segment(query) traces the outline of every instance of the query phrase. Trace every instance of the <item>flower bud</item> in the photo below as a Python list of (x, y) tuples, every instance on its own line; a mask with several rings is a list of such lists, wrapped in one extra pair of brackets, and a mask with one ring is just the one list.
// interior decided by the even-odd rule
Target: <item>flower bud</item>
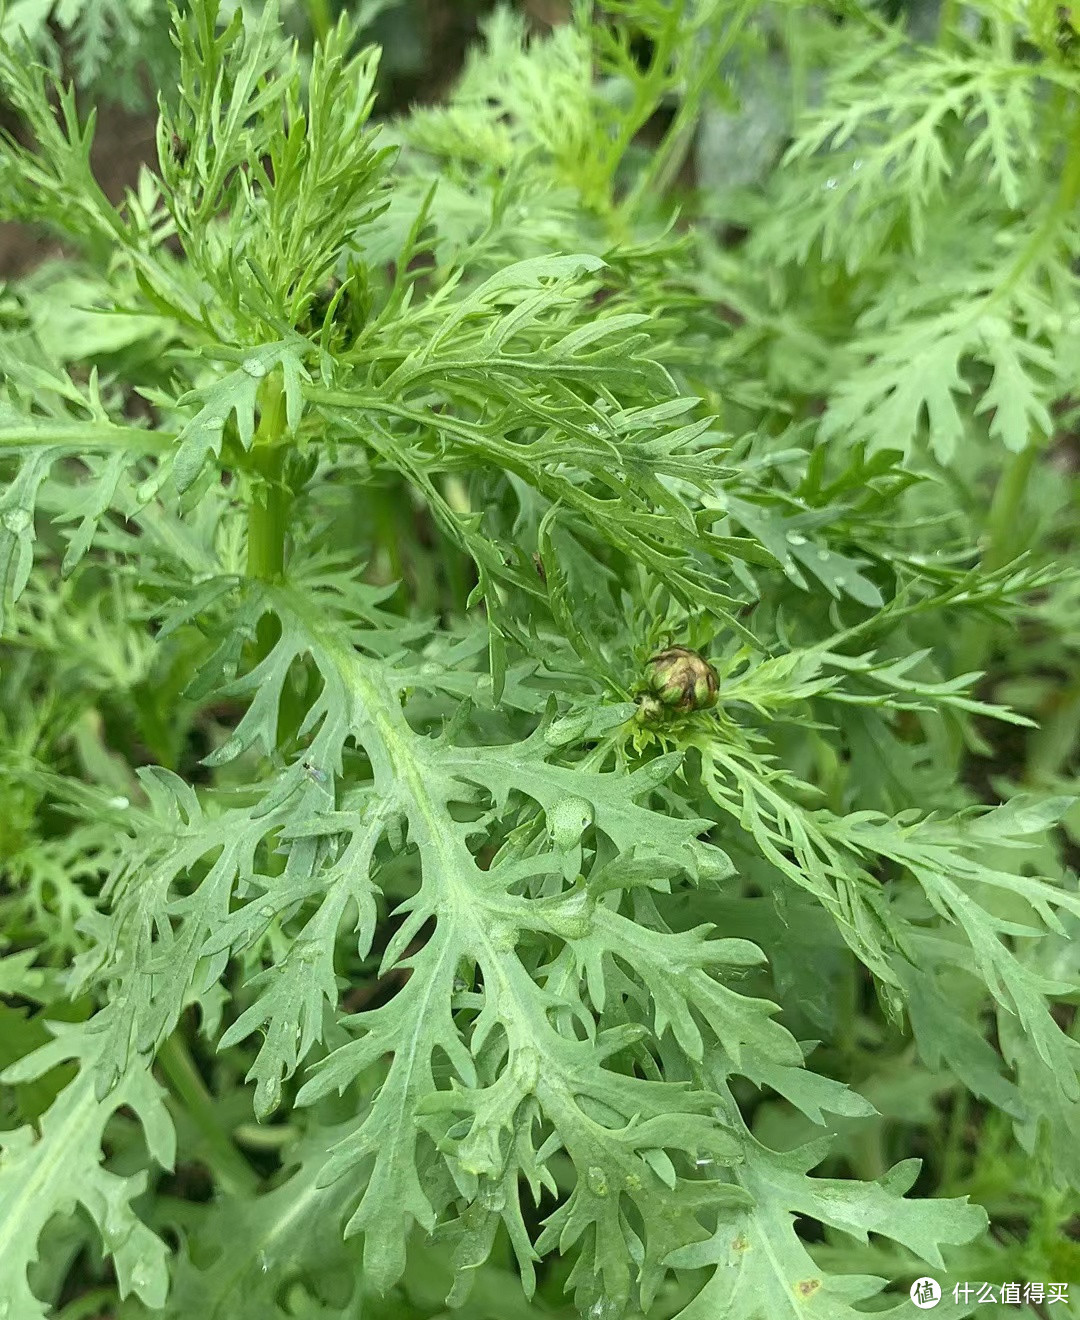
[(687, 712), (712, 707), (717, 701), (718, 680), (714, 669), (703, 657), (688, 648), (672, 647), (651, 657), (648, 663), (648, 688), (663, 705), (681, 712)]

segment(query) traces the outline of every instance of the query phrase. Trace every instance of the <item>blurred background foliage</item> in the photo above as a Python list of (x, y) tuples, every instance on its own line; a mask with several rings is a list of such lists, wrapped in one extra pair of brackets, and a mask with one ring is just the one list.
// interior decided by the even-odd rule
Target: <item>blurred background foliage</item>
[[(135, 184), (141, 165), (156, 166), (155, 128), (157, 88), (172, 85), (175, 53), (170, 42), (166, 0), (9, 0), (0, 19), (0, 33), (8, 37), (22, 31), (44, 63), (76, 86), (84, 110), (97, 107), (98, 121), (93, 154), (94, 172), (113, 201)], [(359, 5), (343, 0), (279, 0), (283, 24), (306, 52), (345, 10), (365, 23), (365, 38), (383, 49), (379, 72), (377, 117), (393, 118), (413, 104), (439, 101), (460, 73), (467, 51), (478, 37), (482, 20), (496, 8), (494, 0), (367, 0)], [(0, 280), (18, 277), (59, 252), (55, 241), (17, 225), (0, 224)], [(570, 0), (514, 0), (513, 5), (540, 32), (569, 18)], [(21, 126), (5, 101), (0, 87), (0, 126), (21, 137)], [(252, 13), (262, 9), (261, 0), (244, 0), (240, 7)]]

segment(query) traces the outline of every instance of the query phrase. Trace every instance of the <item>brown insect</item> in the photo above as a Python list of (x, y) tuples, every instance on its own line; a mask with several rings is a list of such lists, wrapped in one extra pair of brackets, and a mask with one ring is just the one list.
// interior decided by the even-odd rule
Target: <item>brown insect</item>
[(171, 135), (170, 148), (170, 153), (173, 159), (177, 164), (182, 165), (186, 162), (190, 149), (190, 144), (173, 131)]

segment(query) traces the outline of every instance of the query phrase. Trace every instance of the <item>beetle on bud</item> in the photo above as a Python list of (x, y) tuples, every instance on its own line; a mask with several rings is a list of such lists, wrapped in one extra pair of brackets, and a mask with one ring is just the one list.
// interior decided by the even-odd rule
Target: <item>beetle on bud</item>
[(717, 675), (711, 664), (695, 651), (677, 645), (649, 658), (647, 686), (650, 695), (641, 709), (654, 708), (656, 701), (662, 706), (684, 713), (711, 707), (716, 704), (718, 687)]

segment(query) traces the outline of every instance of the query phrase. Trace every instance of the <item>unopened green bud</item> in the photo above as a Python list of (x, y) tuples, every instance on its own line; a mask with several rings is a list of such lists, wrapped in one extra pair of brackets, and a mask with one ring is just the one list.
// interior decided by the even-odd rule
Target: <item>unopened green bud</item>
[(681, 712), (687, 712), (712, 707), (717, 701), (718, 680), (714, 669), (703, 657), (688, 648), (674, 647), (650, 657), (648, 664), (648, 688), (663, 705)]

